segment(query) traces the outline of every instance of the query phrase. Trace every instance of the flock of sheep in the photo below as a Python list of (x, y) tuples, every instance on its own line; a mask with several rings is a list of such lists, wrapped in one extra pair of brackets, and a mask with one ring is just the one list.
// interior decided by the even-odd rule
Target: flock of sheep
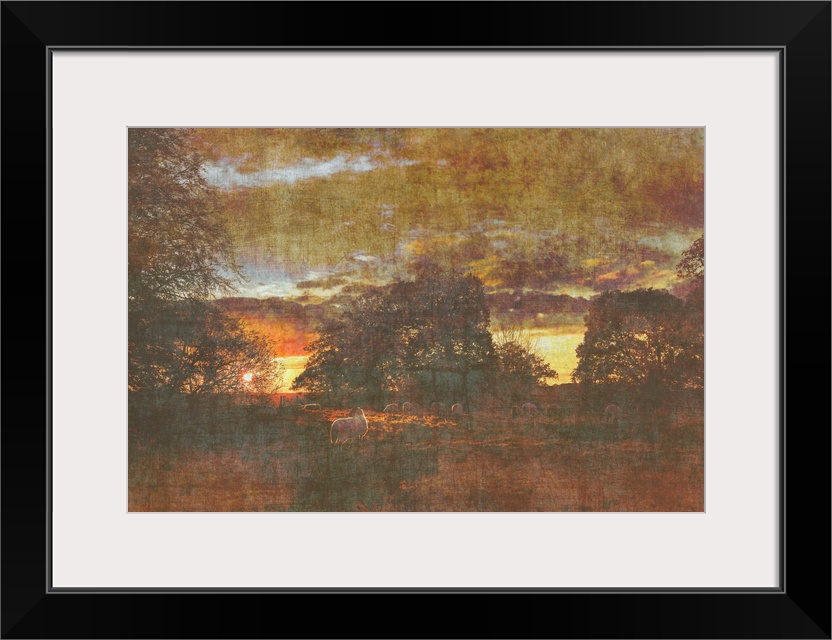
[[(362, 440), (368, 432), (369, 428), (365, 414), (359, 406), (350, 411), (350, 416), (333, 421), (330, 431), (330, 443), (335, 444), (344, 443), (356, 440)], [(609, 425), (617, 427), (621, 424), (622, 411), (617, 405), (611, 404), (604, 409), (604, 422)], [(391, 414), (415, 414), (417, 410), (415, 404), (405, 401), (400, 407), (395, 403), (388, 404), (384, 409), (384, 413)], [(516, 405), (512, 407), (512, 416), (527, 415), (534, 415), (539, 413), (538, 407), (532, 403), (525, 403), (521, 406)], [(442, 403), (433, 403), (430, 411), (438, 413), (448, 413), (448, 406)], [(545, 415), (555, 415), (559, 409), (558, 405), (550, 404), (545, 407), (544, 411)], [(450, 407), (450, 414), (463, 415), (463, 407), (459, 402)], [(320, 409), (320, 405), (316, 404), (303, 405), (303, 410)]]
[[(396, 414), (400, 413), (407, 414), (414, 414), (418, 413), (416, 406), (410, 402), (405, 402), (400, 406), (396, 403), (388, 404), (384, 409), (384, 413), (391, 414)], [(453, 404), (450, 408), (444, 403), (435, 402), (430, 405), (430, 411), (437, 414), (448, 413), (459, 415), (463, 414), (463, 408), (462, 404), (458, 403)]]

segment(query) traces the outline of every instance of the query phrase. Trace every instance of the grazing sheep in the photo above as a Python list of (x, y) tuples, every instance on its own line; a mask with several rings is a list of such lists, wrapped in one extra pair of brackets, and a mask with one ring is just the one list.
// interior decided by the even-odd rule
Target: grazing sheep
[(391, 414), (395, 414), (399, 412), (399, 405), (395, 403), (392, 403), (387, 405), (384, 409), (384, 413)]
[(620, 408), (617, 405), (611, 404), (605, 408), (604, 413), (604, 419), (607, 424), (613, 426), (619, 426), (621, 421), (621, 417), (622, 413)]
[(415, 414), (416, 410), (415, 406), (411, 403), (410, 402), (407, 402), (403, 403), (401, 408), (403, 413), (410, 414)]
[(351, 417), (337, 419), (332, 423), (330, 436), (330, 440), (332, 444), (343, 443), (356, 439), (360, 440), (368, 433), (368, 423), (362, 409), (358, 407), (351, 412)]
[(522, 409), (525, 414), (536, 414), (538, 411), (536, 406), (532, 403), (527, 402), (522, 405)]
[(431, 412), (438, 413), (448, 413), (448, 407), (445, 403), (435, 402), (430, 405)]
[(462, 404), (459, 403), (455, 403), (451, 408), (451, 413), (459, 415), (463, 414), (463, 408)]
[(312, 403), (308, 404), (302, 405), (301, 409), (305, 411), (315, 410), (319, 410), (321, 409), (321, 405), (316, 403)]

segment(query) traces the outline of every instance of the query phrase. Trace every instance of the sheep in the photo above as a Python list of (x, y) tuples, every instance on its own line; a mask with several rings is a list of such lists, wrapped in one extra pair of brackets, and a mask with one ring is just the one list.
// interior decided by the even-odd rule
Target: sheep
[(368, 431), (368, 423), (362, 409), (358, 407), (351, 412), (351, 417), (336, 419), (332, 424), (330, 434), (330, 442), (334, 444), (347, 442), (356, 439), (360, 440), (364, 438)]
[(301, 409), (304, 411), (316, 410), (320, 410), (321, 409), (321, 405), (316, 403), (312, 403), (308, 404), (302, 405)]
[(435, 413), (448, 413), (448, 407), (446, 404), (438, 402), (433, 402), (430, 407), (431, 411)]
[(617, 405), (611, 404), (605, 408), (604, 413), (604, 419), (607, 424), (613, 426), (619, 426), (621, 421), (621, 417), (622, 413), (620, 408)]
[(458, 415), (464, 414), (463, 413), (463, 408), (462, 404), (458, 403), (455, 403), (451, 408), (451, 413)]
[(536, 414), (538, 410), (536, 406), (532, 403), (528, 402), (522, 405), (523, 413), (528, 414)]
[(415, 406), (411, 403), (410, 402), (407, 402), (403, 403), (401, 408), (403, 413), (410, 414), (415, 414), (416, 410)]
[(394, 414), (399, 413), (399, 405), (395, 403), (392, 403), (387, 405), (384, 409), (384, 413), (390, 414)]

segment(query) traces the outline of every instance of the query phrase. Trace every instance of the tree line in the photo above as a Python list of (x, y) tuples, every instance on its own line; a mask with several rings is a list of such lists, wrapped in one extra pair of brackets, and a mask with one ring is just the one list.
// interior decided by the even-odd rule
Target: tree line
[(513, 402), (523, 398), (536, 385), (558, 376), (542, 358), (515, 340), (495, 341), (489, 330), (490, 320), (482, 280), (470, 274), (458, 274), (427, 265), (419, 270), (413, 280), (400, 281), (384, 287), (369, 287), (364, 294), (349, 301), (337, 316), (325, 321), (319, 331), (319, 338), (306, 347), (310, 355), (306, 370), (293, 382), (293, 388), (334, 404), (365, 402), (380, 409), (388, 402), (402, 399), (426, 405), (434, 402), (478, 404), (491, 395)]
[[(365, 403), (381, 408), (388, 402), (405, 399), (425, 404), (463, 402), (469, 406), (487, 403), (488, 399), (514, 404), (528, 398), (536, 387), (559, 376), (538, 354), (520, 329), (506, 330), (491, 335), (483, 283), (474, 275), (449, 273), (434, 265), (420, 268), (413, 279), (382, 287), (369, 287), (365, 294), (345, 304), (340, 313), (321, 324), (318, 339), (306, 347), (310, 355), (306, 369), (294, 382), (292, 387), (330, 404)], [(704, 237), (684, 252), (676, 275), (689, 281), (689, 293), (682, 299), (663, 289), (613, 290), (592, 298), (585, 319), (586, 333), (576, 352), (578, 363), (572, 377), (588, 395), (602, 395), (604, 389), (621, 384), (639, 391), (639, 400), (646, 406), (661, 404), (673, 389), (703, 387), (704, 380)]]

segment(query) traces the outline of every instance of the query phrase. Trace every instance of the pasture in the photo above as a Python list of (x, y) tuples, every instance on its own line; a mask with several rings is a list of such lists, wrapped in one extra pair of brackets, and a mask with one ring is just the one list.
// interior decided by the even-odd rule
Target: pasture
[(332, 421), (350, 415), (346, 409), (268, 410), (261, 407), (229, 406), (200, 411), (181, 407), (140, 413), (131, 409), (129, 436), (129, 511), (270, 511), (274, 512), (385, 511), (410, 512), (451, 511), (561, 512), (614, 511), (704, 511), (704, 428), (701, 408), (628, 416), (615, 426), (604, 420), (603, 410), (581, 414), (573, 411), (555, 418), (540, 414), (512, 416), (510, 412), (478, 412), (460, 415), (394, 414), (365, 410), (369, 430), (363, 440), (334, 445), (329, 442)]

